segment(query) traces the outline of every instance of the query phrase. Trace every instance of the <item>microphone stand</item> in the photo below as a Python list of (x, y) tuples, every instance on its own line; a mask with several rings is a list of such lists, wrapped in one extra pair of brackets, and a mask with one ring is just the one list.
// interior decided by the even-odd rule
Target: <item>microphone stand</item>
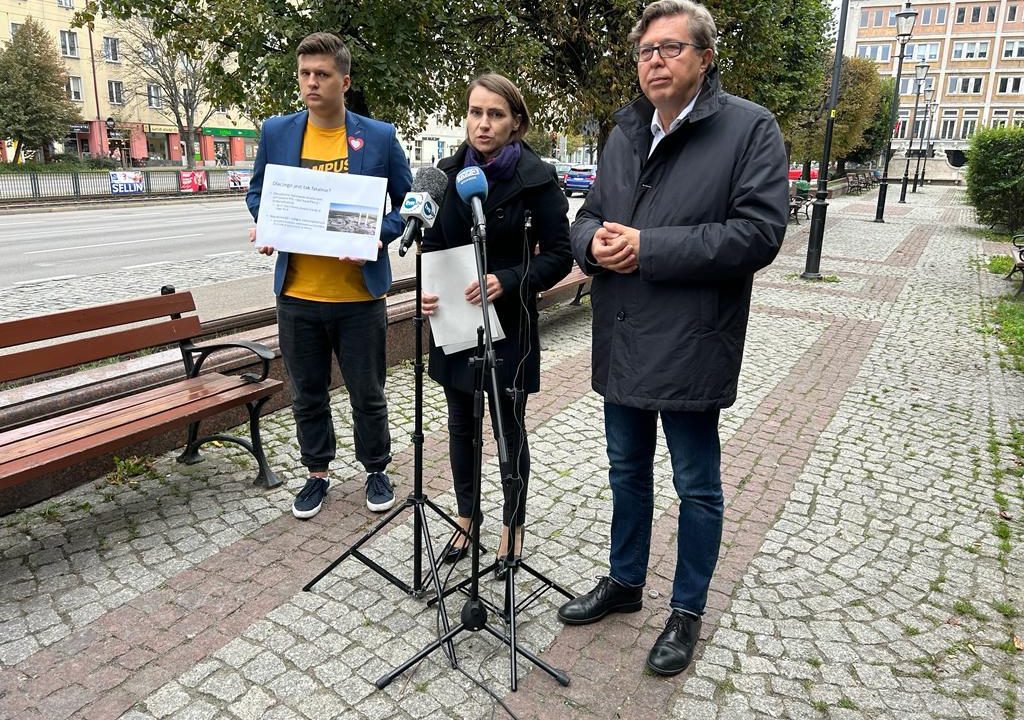
[[(414, 448), (414, 490), (402, 504), (398, 505), (302, 589), (307, 592), (343, 561), (352, 556), (407, 594), (420, 599), (425, 593), (423, 579), (422, 556), (425, 547), (431, 571), (430, 576), (436, 598), (440, 598), (439, 612), (443, 629), (447, 632), (451, 626), (444, 606), (437, 562), (431, 541), (426, 512), (428, 508), (453, 527), (457, 533), (467, 534), (451, 517), (423, 493), (423, 447), (424, 439), (422, 419), (423, 413), (423, 335), (424, 317), (422, 313), (422, 254), (421, 250), (422, 230), (415, 233), (416, 257), (415, 313), (414, 317), (415, 339), (415, 359), (414, 363), (415, 399), (413, 444)], [(361, 552), (362, 547), (408, 508), (413, 508), (413, 576), (411, 586)], [(450, 657), (454, 658), (453, 649), (447, 642)]]
[[(451, 648), (452, 641), (463, 631), (476, 632), (484, 630), (508, 646), (511, 654), (510, 690), (517, 690), (517, 654), (521, 654), (553, 677), (561, 686), (569, 686), (570, 679), (564, 672), (549, 665), (527, 649), (520, 647), (516, 640), (516, 611), (513, 575), (517, 564), (539, 578), (547, 580), (514, 557), (516, 529), (514, 519), (509, 531), (509, 552), (505, 559), (500, 558), (481, 572), (480, 567), (480, 506), (482, 481), (483, 416), (486, 381), (489, 375), (499, 463), (504, 483), (514, 479), (502, 418), (498, 381), (487, 299), (485, 228), (474, 223), (472, 232), (481, 298), (482, 325), (477, 330), (477, 352), (470, 362), (474, 372), (475, 387), (474, 396), (474, 496), (471, 529), (471, 572), (468, 597), (460, 615), (460, 622), (401, 664), (375, 681), (377, 689), (383, 689), (402, 673), (440, 647)], [(508, 634), (488, 624), (488, 605), (479, 595), (479, 579), (482, 573), (489, 572), (504, 563), (506, 567), (505, 583), (506, 609), (502, 614), (509, 623)], [(454, 653), (449, 651), (448, 655), (454, 668), (458, 666)], [(445, 594), (438, 593), (436, 600), (443, 604)], [(558, 587), (570, 600), (572, 595)]]

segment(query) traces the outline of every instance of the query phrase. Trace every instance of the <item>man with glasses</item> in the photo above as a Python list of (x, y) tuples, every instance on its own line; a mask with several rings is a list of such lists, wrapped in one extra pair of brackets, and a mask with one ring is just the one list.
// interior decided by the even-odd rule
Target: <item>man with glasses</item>
[(596, 181), (573, 225), (571, 235), (576, 260), (592, 281), (593, 328), (592, 385), (604, 398), (605, 429), (612, 502), (609, 576), (600, 579), (595, 589), (561, 606), (558, 616), (567, 624), (593, 623), (611, 613), (640, 611), (647, 572), (653, 519), (654, 458), (659, 416), (670, 454), (673, 484), (679, 499), (676, 563), (668, 622), (648, 655), (647, 666), (656, 673), (671, 676), (684, 670), (692, 659), (720, 546), (724, 505), (720, 477), (719, 411), (735, 402), (754, 273), (774, 261), (788, 222), (788, 165), (781, 135), (773, 116), (765, 108), (722, 92), (713, 59), (717, 28), (705, 6), (686, 0), (660, 0), (647, 6), (629, 37), (643, 95), (615, 114), (616, 124), (601, 155)]

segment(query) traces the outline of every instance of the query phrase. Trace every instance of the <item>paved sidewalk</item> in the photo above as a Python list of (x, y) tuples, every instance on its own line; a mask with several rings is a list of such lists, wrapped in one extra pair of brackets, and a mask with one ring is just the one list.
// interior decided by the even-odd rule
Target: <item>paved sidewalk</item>
[[(778, 718), (1020, 720), (1024, 715), (1024, 629), (1024, 487), (1010, 439), (1019, 428), (1024, 378), (1003, 366), (997, 340), (981, 331), (983, 305), (1013, 287), (978, 267), (977, 258), (991, 248), (976, 234), (960, 188), (930, 187), (887, 209), (885, 225), (873, 224), (874, 195), (838, 199), (830, 205), (821, 272), (832, 282), (801, 281), (809, 222), (791, 225), (781, 256), (757, 278), (739, 401), (722, 416), (726, 528), (697, 662), (680, 678), (660, 679), (642, 670), (647, 650), (663, 626), (674, 561), (675, 510), (664, 445), (655, 460), (659, 477), (651, 569), (643, 612), (567, 629), (554, 616), (561, 596), (549, 591), (520, 616), (519, 641), (573, 679), (567, 689), (521, 660), (519, 691), (508, 692), (508, 651), (488, 634), (462, 634), (457, 645), (460, 673), (438, 651), (381, 691), (372, 682), (435, 637), (438, 616), (350, 558), (308, 594), (300, 589), (377, 519), (365, 509), (361, 473), (352, 465), (346, 395), (333, 400), (342, 448), (325, 511), (307, 523), (290, 517), (290, 497), (302, 484), (289, 412), (266, 417), (267, 444), (286, 485), (269, 493), (251, 487), (252, 460), (230, 448), (211, 448), (200, 466), (180, 466), (171, 454), (154, 459), (152, 475), (132, 480), (106, 478), (0, 521), (0, 718), (356, 718), (487, 718), (505, 713), (471, 678), (486, 686), (520, 718)], [(544, 314), (542, 392), (529, 401), (533, 469), (526, 553), (530, 564), (573, 590), (587, 590), (606, 569), (609, 507), (600, 400), (589, 388), (589, 312), (562, 306)], [(441, 507), (455, 508), (448, 475), (443, 394), (428, 380), (425, 395), (425, 486)], [(412, 490), (413, 377), (409, 365), (394, 369), (388, 383), (399, 495)], [(412, 525), (408, 512), (365, 551), (398, 575), (409, 577)], [(500, 490), (490, 443), (485, 481), (485, 544), (495, 548)], [(500, 585), (485, 579), (483, 593), (497, 601)], [(520, 598), (538, 585), (520, 573)], [(455, 620), (463, 602), (452, 597), (447, 612)], [(447, 533), (431, 518), (438, 546)]]

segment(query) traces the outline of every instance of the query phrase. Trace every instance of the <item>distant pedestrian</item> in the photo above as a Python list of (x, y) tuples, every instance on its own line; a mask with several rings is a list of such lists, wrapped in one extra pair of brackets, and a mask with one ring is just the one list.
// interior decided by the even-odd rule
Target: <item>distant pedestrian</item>
[(567, 624), (595, 623), (610, 613), (641, 610), (648, 567), (654, 504), (654, 463), (659, 415), (670, 455), (674, 488), (679, 498), (676, 561), (668, 623), (648, 654), (647, 666), (657, 674), (672, 675), (683, 671), (692, 660), (721, 541), (724, 503), (720, 475), (719, 412), (735, 401), (755, 272), (771, 263), (779, 251), (787, 224), (788, 176), (784, 144), (776, 121), (767, 109), (723, 92), (714, 62), (717, 28), (706, 6), (687, 0), (660, 0), (647, 6), (630, 34), (642, 95), (617, 113), (590, 192), (570, 231), (578, 266), (592, 276), (593, 337), (592, 386), (604, 399), (605, 430), (612, 501), (609, 574), (591, 591), (563, 605), (557, 614)]

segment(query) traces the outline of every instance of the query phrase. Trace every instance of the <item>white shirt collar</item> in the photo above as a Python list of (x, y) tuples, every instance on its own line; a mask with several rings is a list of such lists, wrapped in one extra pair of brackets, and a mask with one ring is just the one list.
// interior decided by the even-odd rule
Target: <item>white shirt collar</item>
[(661, 125), (657, 108), (654, 112), (651, 123), (651, 130), (653, 139), (649, 155), (653, 153), (654, 149), (665, 136), (675, 130), (682, 121), (691, 113), (694, 108), (700, 93), (699, 91), (692, 99), (682, 110), (676, 118), (671, 122), (667, 134)]

